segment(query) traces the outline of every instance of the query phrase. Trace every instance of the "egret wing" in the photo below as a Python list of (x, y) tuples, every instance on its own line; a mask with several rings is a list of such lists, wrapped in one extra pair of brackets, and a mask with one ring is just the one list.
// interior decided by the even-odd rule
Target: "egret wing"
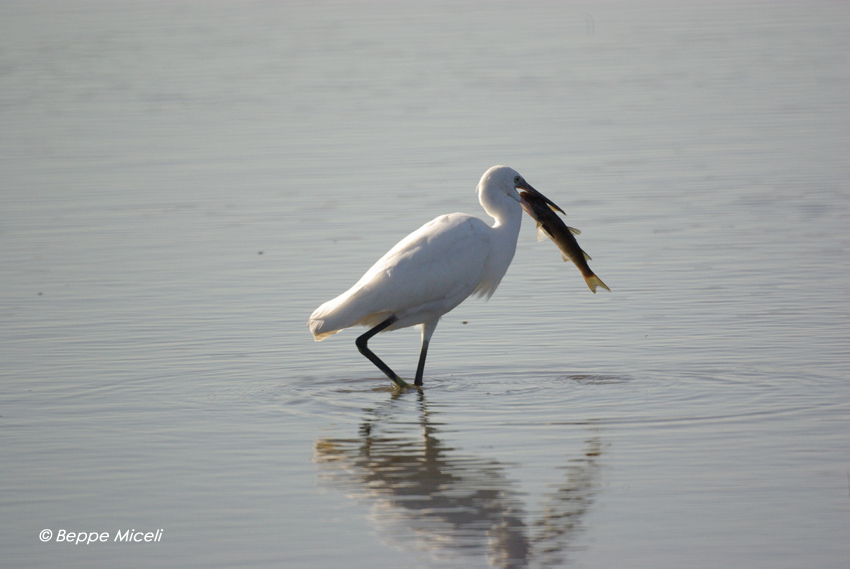
[(311, 315), (311, 321), (322, 321), (312, 332), (319, 340), (343, 328), (355, 325), (373, 326), (394, 313), (399, 320), (387, 330), (400, 328), (438, 317), (458, 305), (479, 286), (490, 246), (489, 227), (480, 219), (464, 214), (451, 214), (436, 218), (404, 238), (374, 264), (350, 290), (321, 306)]

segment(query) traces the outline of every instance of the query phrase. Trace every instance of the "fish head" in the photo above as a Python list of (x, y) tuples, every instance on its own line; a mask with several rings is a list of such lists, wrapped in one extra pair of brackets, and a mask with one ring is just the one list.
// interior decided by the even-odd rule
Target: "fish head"
[(540, 222), (541, 212), (545, 212), (549, 209), (566, 214), (561, 208), (544, 195), (529, 185), (524, 180), (520, 180), (523, 184), (515, 186), (520, 190), (521, 206), (530, 216)]

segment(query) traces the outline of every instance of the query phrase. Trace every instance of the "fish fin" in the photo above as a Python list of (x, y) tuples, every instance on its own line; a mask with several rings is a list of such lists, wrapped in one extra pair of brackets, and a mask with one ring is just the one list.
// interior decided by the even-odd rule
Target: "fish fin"
[(542, 242), (543, 241), (546, 234), (542, 226), (542, 224), (538, 224), (537, 236), (537, 240), (538, 242)]
[(581, 231), (579, 229), (567, 226), (567, 229), (574, 235), (581, 235)]
[(597, 287), (602, 287), (610, 292), (610, 288), (601, 281), (595, 274), (593, 274), (584, 277), (589, 288), (595, 295)]
[(592, 259), (589, 254), (582, 250), (583, 258), (584, 256), (585, 261), (591, 261)]
[(548, 207), (554, 212), (559, 212), (565, 216), (567, 215), (566, 213), (557, 206), (553, 204), (549, 203), (547, 203)]
[(562, 258), (564, 262), (570, 261), (567, 255), (563, 253), (562, 254)]

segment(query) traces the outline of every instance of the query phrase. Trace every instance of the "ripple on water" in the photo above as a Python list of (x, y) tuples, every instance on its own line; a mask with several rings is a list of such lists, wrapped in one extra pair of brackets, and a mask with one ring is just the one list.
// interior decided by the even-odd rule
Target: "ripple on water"
[(426, 378), (425, 389), (398, 391), (384, 378), (375, 376), (354, 378), (317, 379), (312, 377), (296, 377), (280, 383), (258, 382), (246, 385), (228, 385), (203, 394), (208, 403), (261, 407), (293, 414), (335, 420), (360, 418), (366, 409), (385, 402), (403, 408), (425, 400), (433, 408), (462, 414), (465, 421), (481, 421), (493, 423), (569, 424), (654, 425), (669, 425), (737, 421), (744, 422), (772, 416), (798, 414), (846, 407), (846, 402), (831, 399), (829, 379), (811, 375), (785, 375), (769, 372), (711, 369), (679, 371), (633, 371), (620, 373), (568, 372), (561, 370), (497, 371)]

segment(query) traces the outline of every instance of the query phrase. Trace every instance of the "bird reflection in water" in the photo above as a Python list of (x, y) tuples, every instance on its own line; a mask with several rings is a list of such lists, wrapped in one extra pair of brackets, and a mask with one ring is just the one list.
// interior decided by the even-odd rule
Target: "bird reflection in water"
[(533, 560), (535, 566), (549, 567), (562, 566), (599, 487), (599, 457), (602, 446), (598, 433), (593, 432), (580, 455), (565, 460), (563, 480), (545, 495), (541, 512), (532, 516), (526, 514), (521, 492), (516, 483), (507, 477), (505, 465), (496, 460), (465, 454), (461, 449), (449, 447), (437, 437), (439, 424), (428, 409), (424, 393), (420, 392), (418, 403), (422, 431), (414, 431), (409, 419), (396, 419), (398, 393), (384, 406), (369, 410), (356, 438), (321, 438), (316, 443), (314, 459), (318, 466), (320, 483), (345, 490), (356, 497), (373, 504), (374, 520), (380, 534), (396, 545), (424, 549), (436, 557), (452, 558), (485, 555), (491, 566), (502, 568), (526, 567)]

